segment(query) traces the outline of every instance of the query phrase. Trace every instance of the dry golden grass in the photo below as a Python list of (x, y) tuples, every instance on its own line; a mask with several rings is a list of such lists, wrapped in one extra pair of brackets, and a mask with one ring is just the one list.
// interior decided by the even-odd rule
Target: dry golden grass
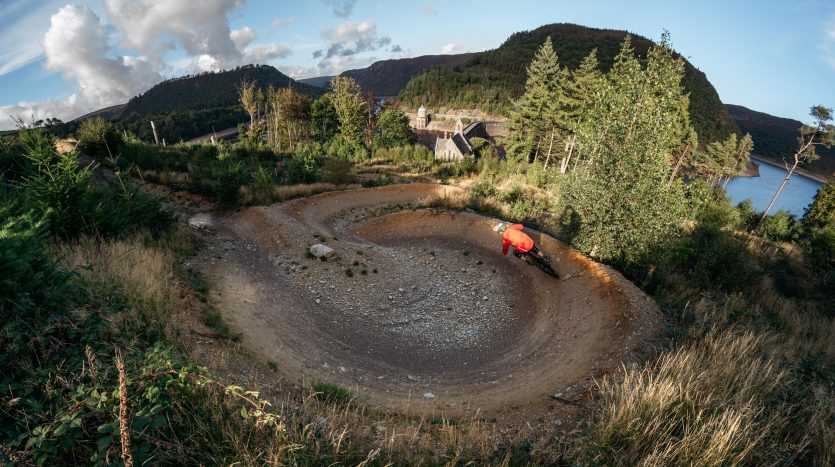
[(632, 465), (738, 465), (751, 462), (766, 441), (776, 433), (778, 421), (762, 414), (764, 402), (774, 396), (786, 377), (772, 357), (762, 356), (767, 338), (748, 332), (715, 332), (664, 356), (654, 365), (625, 371), (621, 382), (617, 377), (604, 380), (600, 386), (604, 396), (604, 407), (588, 438), (582, 440), (583, 459), (589, 463)]
[(141, 235), (125, 240), (103, 240), (92, 237), (85, 237), (73, 243), (58, 244), (53, 248), (63, 268), (77, 272), (92, 293), (102, 295), (100, 299), (107, 297), (106, 303), (124, 302), (123, 308), (113, 315), (112, 321), (117, 331), (164, 337), (172, 336), (172, 319), (177, 313), (181, 300), (173, 269), (176, 248), (185, 248), (184, 239), (175, 235), (163, 247), (151, 247), (147, 238)]
[(277, 185), (273, 187), (271, 191), (267, 192), (260, 190), (254, 190), (248, 186), (243, 186), (240, 188), (241, 202), (248, 205), (255, 204), (267, 204), (275, 202), (281, 202), (293, 199), (311, 196), (325, 192), (342, 190), (359, 188), (361, 185), (338, 185), (330, 183), (313, 183), (311, 184), (283, 185)]

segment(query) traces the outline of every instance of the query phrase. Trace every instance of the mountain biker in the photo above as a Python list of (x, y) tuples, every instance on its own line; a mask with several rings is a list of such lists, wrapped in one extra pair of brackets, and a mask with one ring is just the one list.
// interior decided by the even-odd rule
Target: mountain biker
[(522, 231), (523, 227), (520, 223), (508, 226), (504, 223), (499, 223), (493, 229), (495, 232), (502, 233), (503, 249), (503, 255), (506, 255), (510, 246), (514, 247), (513, 255), (531, 264), (528, 260), (528, 255), (531, 254), (531, 260), (541, 269), (555, 278), (559, 277), (557, 271), (551, 266), (549, 258), (536, 247), (532, 239)]
[(503, 255), (506, 255), (510, 246), (514, 246), (514, 255), (522, 259), (530, 252), (544, 258), (544, 254), (536, 247), (533, 240), (526, 234), (522, 231), (523, 227), (520, 223), (508, 226), (504, 223), (499, 223), (493, 229), (495, 232), (502, 233), (503, 249)]

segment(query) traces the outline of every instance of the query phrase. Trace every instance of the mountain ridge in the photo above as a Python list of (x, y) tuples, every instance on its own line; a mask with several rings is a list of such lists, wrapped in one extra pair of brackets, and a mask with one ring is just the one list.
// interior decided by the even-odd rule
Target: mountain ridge
[[(412, 78), (398, 95), (400, 101), (413, 108), (423, 104), (433, 107), (478, 108), (491, 112), (507, 114), (511, 104), (524, 90), (527, 67), (546, 37), (551, 37), (561, 66), (575, 70), (592, 49), (597, 49), (600, 69), (606, 72), (611, 66), (626, 35), (632, 36), (632, 45), (638, 55), (644, 57), (654, 42), (644, 37), (619, 30), (591, 28), (570, 23), (557, 23), (542, 26), (533, 30), (517, 32), (508, 37), (498, 48), (474, 54), (468, 61), (448, 69), (429, 68)], [(715, 89), (704, 74), (685, 59), (685, 75), (682, 83), (691, 96), (690, 111), (692, 120), (703, 144), (725, 138), (731, 133), (739, 131), (735, 122), (723, 105)]]

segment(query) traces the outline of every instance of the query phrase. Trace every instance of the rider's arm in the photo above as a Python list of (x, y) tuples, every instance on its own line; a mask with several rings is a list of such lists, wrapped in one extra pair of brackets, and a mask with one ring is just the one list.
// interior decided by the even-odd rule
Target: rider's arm
[(503, 238), (503, 255), (506, 255), (508, 251), (510, 243), (509, 239)]
[(522, 231), (523, 229), (523, 225), (521, 224), (515, 224), (508, 227), (506, 228), (512, 230), (517, 230)]

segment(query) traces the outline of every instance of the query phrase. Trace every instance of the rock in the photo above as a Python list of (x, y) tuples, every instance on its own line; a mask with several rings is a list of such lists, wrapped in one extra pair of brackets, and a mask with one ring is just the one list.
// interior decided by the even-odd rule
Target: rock
[(430, 399), (435, 397), (433, 393), (431, 392), (428, 392), (424, 393), (424, 395), (425, 398), (430, 398)]
[(199, 229), (213, 226), (213, 219), (211, 215), (206, 213), (199, 213), (189, 218), (188, 223), (190, 227)]
[(315, 257), (320, 260), (326, 261), (336, 256), (335, 251), (331, 248), (325, 245), (321, 244), (316, 244), (309, 247), (309, 252)]
[(554, 423), (556, 426), (560, 426), (562, 425), (562, 421), (560, 419), (556, 419), (554, 422)]

